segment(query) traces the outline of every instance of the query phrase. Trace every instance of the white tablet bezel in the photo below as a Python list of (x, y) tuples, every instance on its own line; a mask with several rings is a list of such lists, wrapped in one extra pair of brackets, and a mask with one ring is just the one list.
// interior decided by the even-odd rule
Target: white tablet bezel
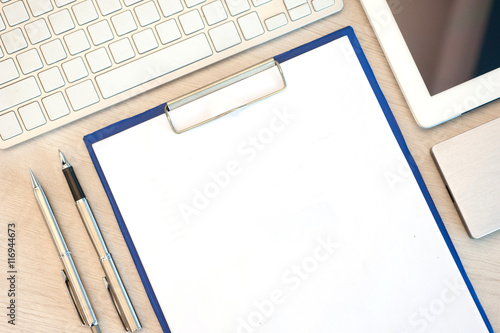
[(432, 127), (451, 119), (500, 97), (500, 67), (494, 70), (444, 91), (435, 95), (431, 96), (420, 73), (386, 0), (361, 0), (363, 7), (374, 30), (413, 115), (420, 127), (427, 128)]

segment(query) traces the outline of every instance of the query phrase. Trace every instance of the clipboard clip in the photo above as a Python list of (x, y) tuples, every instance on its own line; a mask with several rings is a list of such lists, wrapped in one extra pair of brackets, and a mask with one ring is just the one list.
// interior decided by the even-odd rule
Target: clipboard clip
[[(284, 90), (287, 85), (280, 65), (275, 59), (269, 59), (246, 69), (210, 84), (206, 86), (167, 102), (165, 108), (165, 114), (174, 133), (179, 134), (187, 131), (222, 117), (232, 112), (260, 101), (276, 94)], [(275, 66), (278, 68), (281, 79), (283, 83), (282, 87), (265, 95), (226, 111), (190, 126), (180, 129), (176, 129), (169, 114), (169, 112), (179, 107), (219, 90), (257, 74)]]

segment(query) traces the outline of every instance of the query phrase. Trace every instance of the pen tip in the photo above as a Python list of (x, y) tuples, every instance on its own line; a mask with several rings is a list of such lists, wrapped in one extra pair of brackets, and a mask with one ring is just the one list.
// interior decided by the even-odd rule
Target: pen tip
[(40, 187), (40, 186), (37, 179), (31, 169), (29, 169), (31, 181), (32, 183), (32, 187), (35, 188)]
[(70, 166), (63, 153), (59, 148), (59, 155), (61, 163), (63, 168), (68, 167)]

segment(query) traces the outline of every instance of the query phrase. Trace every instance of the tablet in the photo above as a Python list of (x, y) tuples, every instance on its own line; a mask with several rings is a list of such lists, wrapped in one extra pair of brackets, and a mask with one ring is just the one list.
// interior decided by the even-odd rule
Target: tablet
[(449, 0), (445, 1), (425, 0), (414, 1), (410, 0), (362, 0), (362, 4), (418, 125), (425, 128), (432, 127), (462, 114), (500, 97), (500, 49), (498, 45), (500, 38), (500, 1), (490, 0)]

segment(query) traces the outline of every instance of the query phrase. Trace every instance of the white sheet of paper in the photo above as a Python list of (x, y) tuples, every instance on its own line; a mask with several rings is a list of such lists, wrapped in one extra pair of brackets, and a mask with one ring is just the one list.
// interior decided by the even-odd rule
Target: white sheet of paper
[(254, 105), (180, 135), (173, 133), (164, 114), (94, 144), (94, 149), (168, 323), (172, 333), (383, 332), (487, 332), (485, 325), (388, 124), (347, 37), (344, 37), (281, 64), (288, 86), (286, 90)]

